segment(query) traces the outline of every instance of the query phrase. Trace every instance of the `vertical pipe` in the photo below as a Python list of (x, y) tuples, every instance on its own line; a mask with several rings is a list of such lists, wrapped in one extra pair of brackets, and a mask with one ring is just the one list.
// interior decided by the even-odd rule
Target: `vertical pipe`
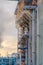
[[(19, 26), (18, 31), (18, 43), (20, 41), (21, 32), (21, 28)], [(21, 50), (20, 53), (18, 48), (17, 51), (19, 55), (20, 59), (19, 65), (20, 64), (21, 65)], [(17, 45), (18, 47), (19, 44)], [(22, 44), (20, 44), (20, 45), (21, 45)]]
[(20, 65), (21, 65), (21, 52), (20, 54)]
[(31, 22), (29, 22), (29, 34), (28, 45), (28, 65), (31, 65), (31, 32), (32, 34), (31, 27)]
[(32, 65), (32, 47), (31, 49), (32, 41), (32, 37), (31, 39), (32, 33), (32, 20), (29, 24), (29, 37), (30, 49), (30, 65)]
[(35, 10), (35, 65), (36, 65), (36, 61), (37, 57), (36, 59), (37, 54), (36, 56), (37, 44), (37, 7)]
[(27, 65), (28, 65), (28, 38), (27, 40)]
[(35, 10), (33, 10), (32, 17), (32, 65), (36, 65), (35, 62), (36, 64), (35, 59), (35, 51), (36, 53), (35, 48)]
[(39, 65), (39, 36), (40, 38), (39, 31), (39, 25), (38, 14), (38, 7), (37, 9), (37, 64), (35, 65)]

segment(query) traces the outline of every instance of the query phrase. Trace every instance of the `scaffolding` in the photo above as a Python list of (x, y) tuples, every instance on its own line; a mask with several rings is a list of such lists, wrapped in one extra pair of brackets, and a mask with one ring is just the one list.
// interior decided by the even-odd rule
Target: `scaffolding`
[[(21, 53), (21, 65), (36, 65), (36, 41), (37, 27), (37, 3), (36, 5), (37, 0), (19, 0), (18, 7), (20, 9), (16, 9), (16, 12), (15, 12), (17, 16), (16, 17), (16, 24), (18, 31), (18, 52)], [(21, 6), (20, 7), (20, 5), (21, 5)]]

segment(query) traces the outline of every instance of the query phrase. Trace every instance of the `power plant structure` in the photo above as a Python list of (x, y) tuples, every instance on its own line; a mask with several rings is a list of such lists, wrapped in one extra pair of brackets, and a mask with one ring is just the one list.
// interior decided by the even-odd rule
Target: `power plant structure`
[(18, 53), (22, 54), (21, 55), (21, 61), (20, 65), (36, 65), (36, 50), (37, 36), (37, 0), (18, 0), (18, 2), (17, 7), (15, 11), (16, 17), (16, 26), (18, 30)]

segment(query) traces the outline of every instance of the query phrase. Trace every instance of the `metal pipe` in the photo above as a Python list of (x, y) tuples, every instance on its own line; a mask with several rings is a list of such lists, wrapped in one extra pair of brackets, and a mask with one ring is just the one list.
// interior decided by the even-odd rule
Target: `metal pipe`
[(35, 48), (35, 10), (33, 10), (32, 17), (32, 65), (36, 65), (35, 58), (35, 51), (36, 53)]
[(27, 41), (27, 65), (28, 65), (28, 39)]
[(39, 18), (38, 13), (38, 7), (37, 9), (37, 64), (35, 65), (39, 65), (39, 36), (40, 38), (39, 31), (39, 21), (38, 18), (39, 20), (38, 16)]

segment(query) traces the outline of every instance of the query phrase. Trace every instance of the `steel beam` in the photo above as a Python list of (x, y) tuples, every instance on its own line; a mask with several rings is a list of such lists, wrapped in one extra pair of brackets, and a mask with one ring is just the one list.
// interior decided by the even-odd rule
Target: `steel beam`
[(37, 6), (28, 5), (27, 7), (26, 4), (23, 8), (23, 10), (27, 10), (25, 9), (29, 10), (32, 9), (33, 10), (37, 8)]

